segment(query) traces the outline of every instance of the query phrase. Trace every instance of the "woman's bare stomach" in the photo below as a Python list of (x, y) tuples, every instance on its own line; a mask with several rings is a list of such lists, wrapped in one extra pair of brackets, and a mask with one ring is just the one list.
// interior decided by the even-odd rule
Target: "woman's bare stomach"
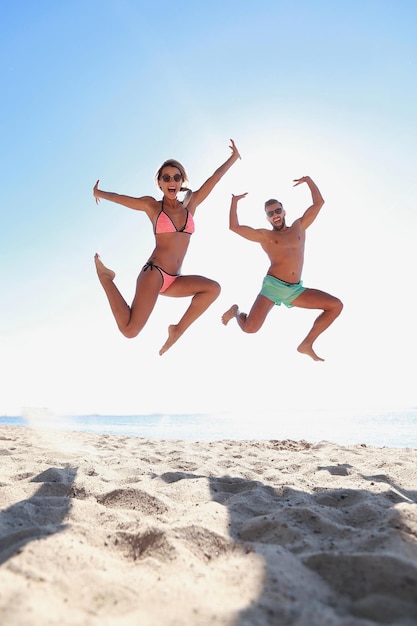
[(180, 273), (183, 261), (188, 248), (188, 242), (186, 247), (182, 246), (177, 246), (173, 249), (165, 249), (158, 247), (154, 249), (148, 259), (170, 274), (178, 274)]

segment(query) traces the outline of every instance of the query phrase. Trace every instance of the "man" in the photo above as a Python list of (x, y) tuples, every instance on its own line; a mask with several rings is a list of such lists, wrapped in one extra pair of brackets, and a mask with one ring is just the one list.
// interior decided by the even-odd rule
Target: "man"
[(305, 231), (313, 223), (324, 203), (319, 189), (308, 175), (294, 180), (295, 186), (306, 182), (312, 194), (312, 205), (289, 227), (285, 221), (286, 213), (281, 203), (273, 198), (265, 203), (265, 212), (272, 229), (257, 229), (244, 225), (240, 225), (237, 215), (237, 207), (239, 200), (246, 197), (246, 193), (232, 197), (229, 222), (230, 230), (251, 241), (259, 243), (268, 256), (271, 263), (260, 292), (248, 314), (239, 312), (238, 305), (234, 304), (222, 315), (222, 321), (225, 326), (234, 316), (243, 332), (254, 333), (260, 329), (273, 306), (283, 304), (290, 308), (294, 306), (309, 309), (321, 309), (322, 313), (316, 319), (310, 331), (298, 347), (298, 351), (311, 357), (316, 361), (324, 361), (313, 351), (313, 345), (318, 336), (326, 330), (341, 313), (343, 305), (339, 299), (322, 291), (303, 287), (301, 279), (304, 258), (305, 238)]

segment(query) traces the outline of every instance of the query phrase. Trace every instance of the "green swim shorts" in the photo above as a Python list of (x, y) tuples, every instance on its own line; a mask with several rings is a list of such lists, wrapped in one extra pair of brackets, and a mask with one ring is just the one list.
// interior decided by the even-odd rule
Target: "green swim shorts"
[(279, 306), (282, 303), (290, 309), (293, 305), (291, 304), (306, 288), (302, 286), (302, 281), (294, 284), (285, 282), (269, 274), (264, 278), (260, 294), (264, 296)]

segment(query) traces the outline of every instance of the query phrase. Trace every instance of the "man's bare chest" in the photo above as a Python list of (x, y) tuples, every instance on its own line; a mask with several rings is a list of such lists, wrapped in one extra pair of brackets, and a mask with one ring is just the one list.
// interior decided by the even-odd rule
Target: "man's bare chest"
[(265, 249), (270, 252), (282, 253), (301, 250), (304, 246), (305, 238), (303, 231), (299, 228), (294, 228), (290, 227), (283, 231), (268, 231), (268, 235), (265, 237), (264, 244)]

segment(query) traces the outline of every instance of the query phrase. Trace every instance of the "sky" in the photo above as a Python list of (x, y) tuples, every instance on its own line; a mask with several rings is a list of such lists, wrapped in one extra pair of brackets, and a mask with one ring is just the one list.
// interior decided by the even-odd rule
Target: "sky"
[[(19, 415), (26, 411), (47, 410), (57, 414), (219, 413), (229, 411), (271, 411), (289, 408), (394, 408), (417, 406), (415, 371), (417, 302), (415, 284), (416, 257), (417, 135), (417, 5), (414, 0), (352, 0), (347, 4), (325, 0), (196, 1), (75, 0), (71, 2), (3, 0), (0, 7), (1, 127), (0, 266), (2, 293), (0, 312), (0, 415)], [(165, 158), (177, 158), (187, 167), (191, 188), (198, 188), (229, 155), (232, 137), (242, 156), (196, 212), (196, 228), (181, 272), (206, 275), (222, 285), (221, 296), (166, 354), (158, 356), (170, 323), (178, 322), (189, 300), (161, 297), (146, 327), (136, 339), (126, 339), (119, 333), (93, 267), (95, 251), (116, 273), (116, 283), (128, 302), (133, 298), (136, 277), (153, 248), (152, 226), (145, 215), (106, 201), (96, 205), (91, 189), (98, 178), (102, 189), (134, 196), (160, 196), (153, 176)], [(318, 363), (295, 351), (313, 323), (317, 312), (274, 307), (260, 332), (245, 336), (233, 320), (224, 328), (220, 315), (234, 303), (247, 312), (259, 291), (269, 263), (259, 246), (227, 230), (231, 194), (249, 193), (239, 206), (240, 221), (256, 228), (266, 226), (262, 203), (271, 196), (283, 202), (290, 224), (309, 206), (311, 198), (307, 185), (293, 187), (293, 179), (310, 174), (326, 201), (321, 213), (307, 232), (303, 285), (329, 292), (344, 301), (344, 312), (314, 345), (326, 362)]]

